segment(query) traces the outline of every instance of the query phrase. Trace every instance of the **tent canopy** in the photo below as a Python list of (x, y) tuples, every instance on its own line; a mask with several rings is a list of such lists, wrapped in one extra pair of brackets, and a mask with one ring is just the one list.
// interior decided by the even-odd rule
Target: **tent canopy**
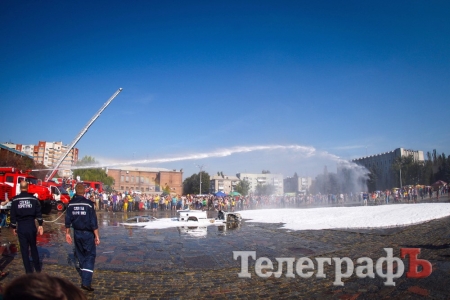
[(447, 185), (447, 183), (441, 180), (440, 180), (436, 181), (436, 182), (431, 185), (433, 186), (443, 186)]
[(214, 194), (216, 195), (214, 196), (219, 197), (223, 197), (227, 195), (221, 191), (218, 192)]

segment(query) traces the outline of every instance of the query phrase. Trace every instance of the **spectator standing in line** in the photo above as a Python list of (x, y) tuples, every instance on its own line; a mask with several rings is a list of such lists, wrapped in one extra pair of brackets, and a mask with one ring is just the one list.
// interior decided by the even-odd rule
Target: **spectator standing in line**
[(134, 204), (133, 200), (134, 201), (132, 196), (130, 196), (132, 195), (128, 193), (127, 197), (128, 203), (128, 212), (130, 212), (134, 210)]
[[(4, 209), (0, 209), (0, 234), (1, 232), (2, 227), (6, 227), (6, 224), (7, 214)], [(5, 201), (1, 202), (0, 204), (1, 206), (5, 206), (10, 202), (8, 198), (6, 197)]]
[(153, 204), (152, 211), (156, 212), (158, 210), (159, 200), (160, 202), (160, 197), (161, 196), (157, 195), (153, 197)]
[(114, 192), (112, 196), (111, 195), (112, 209), (114, 212), (117, 210), (117, 192)]
[(95, 210), (100, 210), (100, 196), (96, 191), (95, 194)]
[(72, 188), (70, 187), (68, 187), (67, 191), (69, 195), (70, 199), (71, 198), (74, 196), (74, 192)]
[(128, 200), (128, 196), (126, 195), (123, 199), (123, 210), (125, 213), (128, 212), (128, 203), (129, 205)]
[(177, 200), (178, 202), (177, 195), (174, 195), (171, 200), (171, 210), (176, 210)]
[(367, 204), (368, 197), (368, 193), (364, 192), (363, 195), (363, 203), (366, 207), (368, 203)]
[(109, 195), (104, 191), (103, 190), (102, 197), (103, 209), (106, 211), (108, 211), (109, 203)]
[(134, 202), (134, 209), (135, 211), (139, 211), (140, 209), (140, 205), (141, 199), (137, 193), (135, 193), (133, 194)]
[[(1, 210), (0, 211), (0, 219), (1, 217), (0, 226), (0, 231), (1, 233), (1, 228), (6, 226), (6, 221), (7, 215), (4, 211), (3, 209)], [(0, 280), (4, 279), (9, 273), (10, 272), (5, 272), (1, 271), (0, 274)], [(10, 202), (7, 197), (6, 200), (0, 203), (1, 206), (5, 206)], [(5, 248), (4, 248), (0, 250), (0, 253), (4, 253)], [(9, 251), (9, 246), (8, 249)]]

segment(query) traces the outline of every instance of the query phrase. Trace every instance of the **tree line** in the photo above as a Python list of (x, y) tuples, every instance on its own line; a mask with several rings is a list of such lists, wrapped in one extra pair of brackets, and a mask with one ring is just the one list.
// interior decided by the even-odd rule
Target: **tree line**
[(419, 184), (426, 185), (430, 185), (439, 180), (449, 183), (450, 179), (450, 156), (446, 156), (445, 153), (437, 154), (435, 149), (431, 152), (427, 152), (426, 158), (423, 162), (415, 161), (412, 156), (400, 157), (395, 160), (393, 165), (393, 169), (398, 175), (401, 171), (401, 178), (399, 174), (396, 184), (400, 186), (400, 177), (402, 181), (402, 185), (414, 185)]

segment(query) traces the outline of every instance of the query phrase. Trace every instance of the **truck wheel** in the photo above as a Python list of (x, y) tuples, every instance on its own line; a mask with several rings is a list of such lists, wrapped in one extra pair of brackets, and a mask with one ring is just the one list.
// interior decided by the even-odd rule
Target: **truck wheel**
[(58, 202), (56, 206), (57, 211), (63, 211), (67, 208), (66, 207), (62, 202)]

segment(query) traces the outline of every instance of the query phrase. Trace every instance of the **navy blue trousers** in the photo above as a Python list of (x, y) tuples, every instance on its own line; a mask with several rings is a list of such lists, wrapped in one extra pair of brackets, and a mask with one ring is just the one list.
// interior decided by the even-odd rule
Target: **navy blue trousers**
[(82, 285), (87, 286), (91, 286), (92, 279), (93, 275), (96, 253), (95, 237), (93, 232), (89, 231), (84, 231), (74, 230), (74, 239), (75, 249), (76, 255), (79, 261), (81, 273)]
[(36, 244), (37, 229), (33, 219), (33, 222), (27, 222), (18, 224), (17, 233), (19, 241), (22, 258), (26, 273), (33, 273), (33, 267), (31, 263), (29, 257), (30, 252), (33, 262), (35, 272), (41, 272), (41, 266), (38, 252)]

